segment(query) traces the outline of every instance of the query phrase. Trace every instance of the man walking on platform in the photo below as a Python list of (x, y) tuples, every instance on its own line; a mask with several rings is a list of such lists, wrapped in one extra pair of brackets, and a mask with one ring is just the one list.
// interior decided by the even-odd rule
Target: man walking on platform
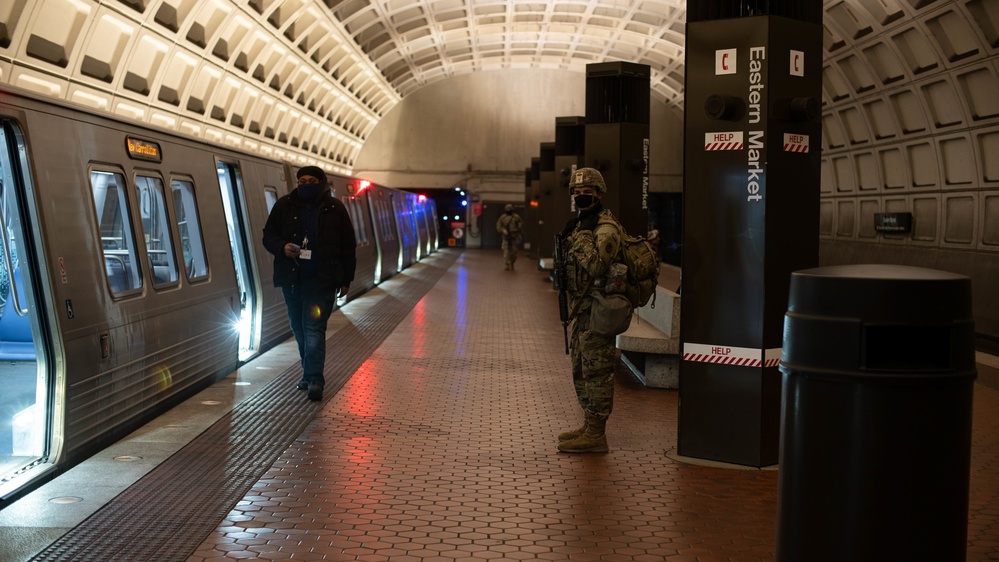
[(558, 450), (571, 453), (599, 453), (609, 451), (605, 435), (605, 425), (612, 409), (614, 388), (615, 336), (602, 335), (591, 330), (594, 295), (601, 292), (610, 266), (617, 260), (621, 244), (621, 225), (610, 211), (602, 207), (601, 199), (608, 190), (598, 169), (580, 168), (573, 173), (570, 183), (570, 192), (579, 215), (569, 221), (559, 237), (566, 263), (559, 267), (565, 267), (568, 295), (569, 316), (571, 321), (570, 352), (573, 381), (578, 401), (584, 411), (584, 423), (579, 429), (560, 434)]
[(306, 166), (297, 171), (298, 187), (289, 194), (281, 197), (274, 205), (264, 228), (263, 245), (274, 256), (273, 275), (274, 286), (282, 288), (292, 329), (296, 339), (303, 370), (303, 378), (297, 385), (298, 390), (307, 390), (309, 400), (317, 401), (322, 398), (325, 383), (324, 372), (327, 322), (334, 308), (337, 296), (345, 296), (354, 277), (356, 262), (356, 242), (351, 220), (343, 203), (333, 197), (324, 170), (314, 166)]

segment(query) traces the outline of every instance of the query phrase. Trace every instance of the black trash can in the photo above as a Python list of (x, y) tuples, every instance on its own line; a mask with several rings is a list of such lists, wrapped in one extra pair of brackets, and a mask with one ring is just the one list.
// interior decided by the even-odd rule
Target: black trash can
[(783, 374), (776, 557), (778, 562), (808, 562), (963, 561), (966, 557), (973, 387), (976, 374), (970, 279), (956, 274), (913, 267), (882, 265), (854, 265), (810, 269), (792, 273), (780, 369)]

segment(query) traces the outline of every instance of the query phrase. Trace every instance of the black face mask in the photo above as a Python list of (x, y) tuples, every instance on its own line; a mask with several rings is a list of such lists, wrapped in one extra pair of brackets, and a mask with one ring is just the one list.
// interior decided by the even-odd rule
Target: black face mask
[(512, 215), (513, 213), (513, 211), (505, 211), (505, 214), (508, 215)]
[(323, 184), (315, 183), (313, 184), (300, 184), (297, 189), (298, 189), (299, 198), (306, 201), (310, 201), (316, 198), (320, 194)]
[(585, 210), (593, 206), (596, 200), (595, 196), (591, 195), (576, 195), (574, 198), (574, 202), (577, 210)]

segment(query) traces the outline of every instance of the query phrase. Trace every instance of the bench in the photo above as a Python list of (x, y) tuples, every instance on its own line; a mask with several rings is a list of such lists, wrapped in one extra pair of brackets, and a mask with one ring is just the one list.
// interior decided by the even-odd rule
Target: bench
[(650, 307), (654, 301), (635, 311), (629, 329), (616, 337), (616, 345), (621, 351), (621, 360), (643, 384), (649, 387), (668, 389), (678, 389), (679, 371), (680, 295), (659, 284), (655, 298), (655, 308)]

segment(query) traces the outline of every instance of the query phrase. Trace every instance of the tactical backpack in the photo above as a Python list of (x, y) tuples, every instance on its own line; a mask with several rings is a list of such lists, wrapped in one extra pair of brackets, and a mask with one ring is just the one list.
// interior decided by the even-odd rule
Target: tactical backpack
[(634, 237), (628, 234), (621, 225), (611, 219), (604, 220), (602, 216), (598, 224), (613, 224), (619, 228), (621, 240), (621, 248), (619, 252), (622, 262), (628, 267), (627, 284), (625, 294), (633, 307), (638, 308), (646, 305), (652, 299), (654, 309), (656, 290), (660, 265), (660, 260), (658, 252), (653, 243), (644, 237)]

